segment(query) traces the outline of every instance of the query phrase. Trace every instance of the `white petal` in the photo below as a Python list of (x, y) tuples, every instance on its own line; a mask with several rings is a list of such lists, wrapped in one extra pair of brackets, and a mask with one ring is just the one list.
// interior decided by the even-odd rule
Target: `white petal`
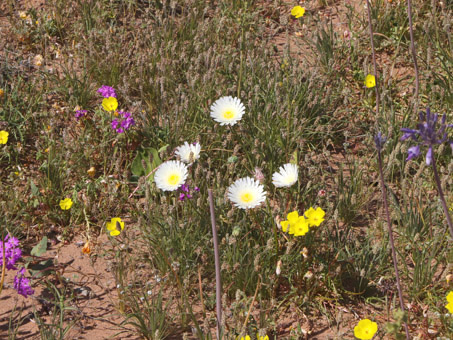
[(211, 105), (211, 110), (210, 114), (213, 119), (221, 125), (233, 125), (237, 123), (242, 117), (245, 112), (245, 107), (238, 98), (234, 98), (230, 96), (220, 98)]
[(173, 191), (178, 189), (185, 181), (188, 175), (187, 166), (179, 161), (167, 161), (159, 166), (154, 176), (154, 180), (158, 188), (164, 191)]

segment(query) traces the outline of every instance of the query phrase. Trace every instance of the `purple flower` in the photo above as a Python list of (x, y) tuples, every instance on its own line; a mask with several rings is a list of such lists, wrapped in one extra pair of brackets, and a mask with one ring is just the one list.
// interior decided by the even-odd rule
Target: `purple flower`
[(87, 110), (77, 110), (75, 116), (76, 119), (78, 120), (82, 117), (86, 116), (87, 112)]
[(29, 279), (25, 277), (25, 268), (21, 268), (17, 273), (14, 279), (14, 288), (18, 293), (19, 294), (25, 297), (34, 293), (34, 290), (30, 287), (30, 283)]
[[(16, 262), (21, 258), (22, 254), (21, 250), (22, 249), (18, 248), (19, 244), (19, 240), (17, 238), (13, 237), (9, 237), (9, 235), (8, 234), (5, 238), (5, 250), (6, 268), (9, 270), (13, 269), (17, 269), (15, 266)], [(4, 254), (3, 253), (3, 244), (4, 243), (0, 242), (0, 254)], [(2, 260), (3, 256), (1, 255)]]
[(407, 161), (408, 161), (417, 157), (420, 155), (420, 146), (418, 145), (414, 146), (413, 146), (408, 149), (408, 156), (406, 160)]
[(378, 151), (382, 150), (383, 146), (387, 140), (387, 138), (383, 136), (382, 136), (381, 132), (377, 132), (379, 133), (374, 137), (374, 141), (377, 149)]
[(408, 150), (408, 156), (406, 160), (410, 160), (419, 156), (420, 152), (420, 145), (424, 145), (428, 146), (428, 151), (426, 155), (426, 164), (431, 166), (433, 159), (433, 146), (437, 144), (441, 144), (445, 142), (449, 143), (453, 151), (453, 141), (448, 140), (447, 128), (453, 128), (453, 124), (446, 124), (446, 115), (443, 115), (438, 126), (438, 114), (432, 114), (429, 108), (427, 108), (425, 118), (423, 112), (420, 112), (419, 117), (421, 122), (417, 125), (417, 129), (402, 128), (401, 131), (405, 133), (401, 138), (402, 141), (410, 138), (415, 141), (420, 141), (418, 145), (410, 147)]
[(116, 99), (116, 93), (114, 89), (114, 88), (111, 87), (106, 85), (102, 85), (97, 91), (99, 93), (105, 98), (111, 97), (115, 97)]
[[(187, 197), (187, 199), (191, 199), (193, 197), (191, 193), (191, 190), (189, 186), (190, 185), (184, 184), (178, 189), (182, 191), (180, 194), (179, 199), (179, 201), (184, 201)], [(198, 192), (199, 190), (198, 186), (193, 189), (193, 192)]]
[(111, 125), (114, 130), (118, 133), (122, 133), (129, 129), (132, 125), (136, 125), (134, 120), (131, 116), (131, 114), (132, 113), (119, 111), (118, 113), (121, 117), (121, 121), (116, 118), (112, 121)]

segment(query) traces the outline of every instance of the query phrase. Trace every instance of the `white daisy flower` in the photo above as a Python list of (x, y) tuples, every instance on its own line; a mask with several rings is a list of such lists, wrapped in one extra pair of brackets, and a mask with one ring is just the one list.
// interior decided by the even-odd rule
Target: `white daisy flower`
[(278, 172), (275, 172), (272, 177), (272, 183), (277, 187), (289, 187), (296, 183), (298, 179), (298, 166), (294, 164), (288, 163), (280, 167)]
[(179, 161), (168, 161), (161, 164), (155, 173), (154, 178), (155, 183), (158, 188), (164, 191), (173, 191), (178, 189), (185, 181), (187, 177), (188, 173), (187, 166), (183, 163)]
[(220, 125), (233, 125), (237, 123), (242, 117), (245, 112), (245, 107), (238, 98), (234, 98), (230, 96), (220, 98), (211, 105), (211, 111), (210, 115), (215, 121), (220, 123)]
[(260, 205), (264, 201), (266, 197), (266, 193), (264, 190), (264, 186), (257, 181), (249, 177), (245, 177), (237, 180), (227, 188), (227, 196), (232, 203), (237, 207), (244, 209), (248, 209), (256, 207)]
[(180, 160), (185, 163), (190, 164), (192, 163), (200, 157), (201, 145), (198, 143), (190, 144), (187, 142), (185, 142), (184, 145), (180, 146), (175, 150), (175, 154), (179, 156)]

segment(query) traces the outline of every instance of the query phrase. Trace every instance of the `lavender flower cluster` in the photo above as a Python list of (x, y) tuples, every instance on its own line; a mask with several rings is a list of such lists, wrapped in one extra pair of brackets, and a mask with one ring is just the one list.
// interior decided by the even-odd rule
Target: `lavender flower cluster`
[[(16, 270), (15, 264), (22, 257), (22, 252), (19, 247), (19, 241), (17, 238), (7, 235), (2, 243), (0, 241), (0, 253), (3, 261), (3, 242), (5, 247), (5, 255), (6, 269), (11, 270), (11, 269)], [(25, 297), (34, 293), (33, 289), (30, 287), (30, 283), (29, 279), (25, 277), (25, 268), (21, 268), (16, 274), (14, 281), (14, 287), (19, 294)]]
[(426, 156), (426, 164), (431, 166), (433, 159), (433, 146), (437, 144), (441, 144), (445, 142), (449, 143), (453, 152), (453, 141), (448, 140), (447, 128), (453, 128), (453, 124), (446, 124), (446, 115), (443, 115), (439, 127), (438, 124), (438, 114), (432, 114), (429, 108), (426, 109), (426, 117), (424, 117), (424, 112), (420, 112), (419, 117), (421, 122), (417, 125), (417, 129), (402, 128), (401, 131), (405, 133), (401, 138), (402, 141), (406, 140), (410, 138), (414, 141), (420, 142), (417, 145), (413, 146), (408, 149), (408, 156), (406, 162), (417, 157), (421, 154), (420, 146), (425, 145), (429, 147)]
[(118, 133), (122, 133), (129, 129), (131, 126), (135, 124), (135, 122), (131, 115), (131, 114), (132, 113), (119, 111), (118, 113), (121, 117), (121, 119), (116, 118), (112, 121), (111, 125), (114, 130)]
[(96, 91), (99, 93), (105, 98), (114, 97), (116, 98), (116, 93), (113, 87), (107, 86), (108, 85), (103, 85)]

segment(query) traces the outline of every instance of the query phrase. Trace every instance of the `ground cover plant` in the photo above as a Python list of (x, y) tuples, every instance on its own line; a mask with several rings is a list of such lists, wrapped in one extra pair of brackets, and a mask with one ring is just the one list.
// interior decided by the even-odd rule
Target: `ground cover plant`
[(0, 3), (0, 228), (1, 278), (0, 337), (14, 339), (118, 338), (137, 339), (448, 339), (453, 336), (453, 224), (453, 123), (451, 1), (352, 0), (268, 1), (254, 0), (118, 1), (114, 0), (8, 1)]

